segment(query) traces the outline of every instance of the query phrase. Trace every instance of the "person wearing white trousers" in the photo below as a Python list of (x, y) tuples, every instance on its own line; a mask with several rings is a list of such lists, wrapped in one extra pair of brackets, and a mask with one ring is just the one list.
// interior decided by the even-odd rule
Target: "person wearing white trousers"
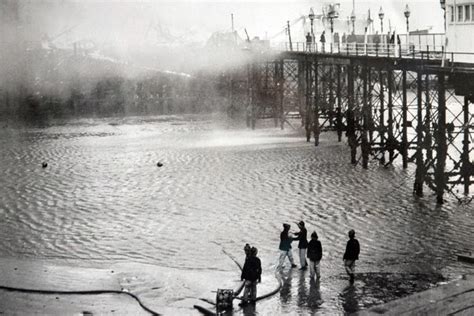
[(301, 270), (305, 270), (307, 267), (306, 257), (306, 253), (308, 246), (307, 235), (307, 231), (305, 227), (305, 222), (301, 221), (297, 224), (300, 230), (300, 231), (294, 234), (298, 237), (296, 237), (295, 240), (299, 240), (298, 247), (299, 251), (300, 269)]

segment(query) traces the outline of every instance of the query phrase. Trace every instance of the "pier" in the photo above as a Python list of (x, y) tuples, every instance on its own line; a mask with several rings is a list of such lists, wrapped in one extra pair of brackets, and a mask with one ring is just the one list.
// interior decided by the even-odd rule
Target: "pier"
[(340, 142), (345, 136), (351, 150), (350, 162), (355, 165), (360, 164), (367, 169), (370, 160), (376, 160), (386, 167), (400, 160), (404, 169), (410, 163), (416, 163), (416, 171), (412, 190), (418, 196), (423, 196), (425, 186), (435, 192), (437, 203), (442, 203), (445, 193), (453, 194), (460, 201), (469, 202), (474, 182), (473, 141), (474, 115), (473, 111), (474, 93), (474, 64), (458, 62), (459, 54), (447, 52), (441, 47), (407, 45), (346, 43), (326, 46), (302, 43), (286, 43), (258, 55), (240, 72), (229, 72), (230, 82), (239, 77), (240, 89), (231, 84), (232, 95), (241, 94), (240, 100), (245, 100), (249, 126), (255, 128), (258, 119), (272, 117), (282, 129), (289, 115), (300, 114), (306, 133), (306, 139), (318, 146), (320, 133), (327, 131), (336, 131)]

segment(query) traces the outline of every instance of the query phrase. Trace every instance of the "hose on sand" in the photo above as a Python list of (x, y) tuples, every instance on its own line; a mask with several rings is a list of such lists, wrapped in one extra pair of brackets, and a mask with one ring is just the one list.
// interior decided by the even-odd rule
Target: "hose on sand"
[(70, 291), (48, 290), (30, 289), (24, 288), (20, 288), (4, 286), (0, 286), (0, 290), (6, 290), (4, 291), (27, 293), (34, 294), (57, 295), (91, 295), (108, 294), (112, 294), (127, 295), (131, 297), (138, 302), (139, 305), (146, 311), (155, 316), (160, 316), (160, 314), (147, 307), (139, 298), (139, 297), (132, 293), (124, 291), (112, 290), (102, 290), (80, 291)]

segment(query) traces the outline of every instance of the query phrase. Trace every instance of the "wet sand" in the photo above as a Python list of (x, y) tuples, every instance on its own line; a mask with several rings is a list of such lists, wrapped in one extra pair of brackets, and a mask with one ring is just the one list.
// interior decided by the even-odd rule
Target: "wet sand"
[(377, 306), (356, 314), (362, 316), (375, 315), (431, 315), (474, 315), (474, 275), (465, 275), (447, 284), (443, 284), (435, 288), (378, 306)]
[[(308, 271), (284, 270), (285, 284), (279, 294), (257, 304), (255, 314), (337, 314), (357, 311), (429, 288), (439, 282), (454, 279), (473, 267), (456, 261), (456, 253), (471, 250), (474, 222), (471, 206), (458, 205), (449, 195), (446, 205), (437, 206), (428, 189), (425, 199), (416, 198), (411, 195), (414, 166), (404, 171), (399, 165), (385, 169), (373, 161), (368, 170), (350, 165), (348, 148), (331, 133), (323, 133), (320, 147), (305, 142), (301, 132), (261, 126), (255, 131), (201, 118), (159, 117), (76, 121), (42, 127), (4, 128), (0, 132), (1, 158), (3, 163), (0, 185), (3, 189), (0, 199), (0, 258), (32, 265), (67, 266), (73, 271), (79, 268), (115, 271), (112, 279), (116, 288), (125, 288), (138, 296), (147, 306), (166, 315), (196, 315), (193, 304), (207, 304), (198, 298), (214, 300), (216, 288), (234, 288), (239, 284), (240, 274), (236, 265), (222, 250), (243, 261), (243, 245), (248, 242), (258, 247), (264, 270), (263, 282), (259, 287), (259, 294), (271, 291), (277, 283), (273, 273), (278, 256), (278, 238), (283, 222), (291, 223), (293, 232), (297, 221), (305, 220), (309, 231), (317, 230), (323, 245), (322, 278), (319, 284), (310, 284)], [(357, 268), (358, 276), (354, 287), (349, 287), (342, 263), (347, 231), (353, 227), (361, 244), (361, 258)], [(28, 280), (13, 273), (9, 284), (31, 286)], [(41, 277), (39, 286), (55, 286), (55, 278)], [(70, 285), (82, 284), (81, 272), (65, 279), (77, 279)], [(122, 300), (115, 296), (96, 301)], [(0, 292), (12, 301), (16, 295)], [(43, 160), (48, 162), (48, 168), (40, 167)], [(250, 313), (237, 309), (236, 314)]]

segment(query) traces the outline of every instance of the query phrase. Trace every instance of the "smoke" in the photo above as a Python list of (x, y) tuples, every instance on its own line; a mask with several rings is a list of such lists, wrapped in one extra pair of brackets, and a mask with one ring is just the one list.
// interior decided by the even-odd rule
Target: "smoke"
[[(70, 102), (71, 95), (93, 95), (98, 88), (106, 90), (112, 80), (112, 87), (120, 86), (117, 82), (135, 81), (135, 86), (153, 77), (162, 82), (169, 80), (178, 85), (198, 77), (213, 81), (223, 70), (242, 67), (248, 62), (249, 52), (242, 49), (248, 34), (249, 38), (271, 39), (275, 41), (286, 41), (285, 29), (286, 21), (307, 15), (310, 7), (315, 5), (312, 1), (268, 1), (264, 0), (244, 1), (217, 0), (213, 1), (162, 1), (140, 0), (130, 1), (108, 0), (1, 0), (0, 8), (0, 111), (8, 111), (25, 103), (27, 108), (34, 108), (48, 100), (48, 104)], [(388, 18), (391, 5), (401, 12), (395, 16), (403, 23), (402, 9), (392, 1), (381, 1), (387, 4), (386, 14)], [(300, 22), (291, 32), (296, 42), (306, 33)], [(371, 6), (379, 7), (379, 2), (368, 1), (357, 4), (357, 10), (362, 11)], [(351, 5), (350, 1), (342, 1), (341, 5), (347, 12)], [(125, 91), (135, 93), (137, 89), (130, 82)], [(436, 8), (432, 0), (422, 1)], [(397, 24), (395, 17), (391, 23)], [(231, 24), (231, 12), (234, 18)]]

